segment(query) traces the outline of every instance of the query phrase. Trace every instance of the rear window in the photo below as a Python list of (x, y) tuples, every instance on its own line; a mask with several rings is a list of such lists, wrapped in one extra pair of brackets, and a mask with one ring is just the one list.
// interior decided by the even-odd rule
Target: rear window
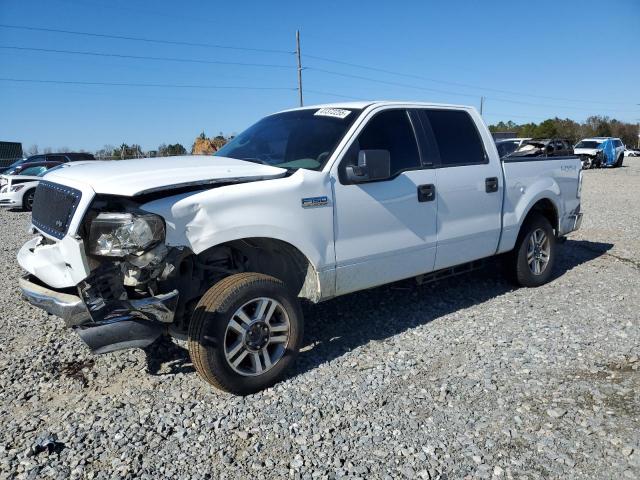
[(475, 164), (483, 164), (488, 162), (482, 141), (475, 125), (470, 115), (466, 111), (446, 110), (424, 110), (425, 113), (439, 149), (441, 167), (450, 167)]

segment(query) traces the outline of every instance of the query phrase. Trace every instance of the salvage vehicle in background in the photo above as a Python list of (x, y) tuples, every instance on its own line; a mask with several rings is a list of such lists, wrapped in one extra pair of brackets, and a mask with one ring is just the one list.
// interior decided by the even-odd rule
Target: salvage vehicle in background
[(553, 157), (570, 156), (574, 154), (570, 143), (567, 139), (559, 138), (540, 138), (538, 139), (531, 139), (526, 141), (516, 150), (507, 156), (512, 158), (531, 157)]
[(630, 157), (640, 157), (640, 149), (636, 149), (628, 147), (625, 147), (624, 155)]
[(619, 138), (603, 137), (592, 137), (583, 139), (575, 145), (573, 150), (574, 154), (580, 157), (584, 169), (607, 167), (619, 167), (623, 166), (625, 146)]
[(503, 140), (498, 140), (495, 142), (498, 153), (500, 158), (502, 158), (512, 153), (518, 149), (521, 143), (515, 139), (507, 139)]
[(300, 301), (318, 302), (414, 276), (425, 282), (476, 269), (484, 258), (500, 255), (516, 284), (533, 288), (550, 281), (557, 254), (557, 240), (580, 227), (581, 168), (578, 157), (508, 158), (501, 161), (490, 133), (475, 108), (425, 103), (356, 102), (294, 109), (267, 116), (229, 142), (213, 156), (172, 157), (83, 164), (50, 172), (37, 188), (32, 217), (34, 237), (19, 250), (18, 262), (28, 274), (19, 281), (23, 296), (34, 305), (64, 319), (95, 353), (148, 345), (165, 333), (187, 339), (191, 358), (199, 376), (217, 388), (238, 394), (248, 394), (275, 384), (293, 362), (303, 342), (303, 319)]

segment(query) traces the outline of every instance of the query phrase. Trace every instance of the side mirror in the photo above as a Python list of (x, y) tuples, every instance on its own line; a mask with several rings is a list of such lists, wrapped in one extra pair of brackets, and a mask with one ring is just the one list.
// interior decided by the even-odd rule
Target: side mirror
[(346, 167), (346, 174), (349, 181), (355, 183), (359, 183), (377, 180), (382, 180), (390, 177), (390, 152), (387, 150), (360, 150), (358, 154), (358, 165), (351, 165)]

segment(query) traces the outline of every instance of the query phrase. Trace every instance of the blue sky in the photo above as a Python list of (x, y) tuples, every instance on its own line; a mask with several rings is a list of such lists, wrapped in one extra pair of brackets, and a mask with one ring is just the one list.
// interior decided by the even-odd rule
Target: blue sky
[[(297, 105), (295, 58), (295, 29), (301, 32), (305, 104), (339, 101), (345, 98), (415, 100), (478, 105), (485, 95), (485, 120), (539, 121), (554, 116), (584, 120), (588, 115), (601, 114), (632, 122), (640, 120), (640, 0), (628, 0), (596, 1), (465, 1), (459, 0), (399, 2), (380, 1), (264, 2), (224, 2), (149, 0), (0, 0), (0, 24), (85, 32), (210, 45), (198, 46), (163, 44), (0, 27), (0, 46), (93, 52), (123, 55), (271, 65), (255, 66), (95, 56), (0, 48), (0, 79), (174, 85), (169, 87), (58, 84), (0, 81), (0, 140), (20, 141), (28, 146), (95, 150), (106, 144), (137, 143), (150, 150), (162, 143), (182, 142), (188, 149), (201, 130), (210, 135), (236, 133), (267, 113)], [(281, 90), (180, 88), (175, 85), (277, 88)], [(377, 68), (373, 70), (322, 60), (312, 56)], [(272, 50), (276, 52), (216, 48), (212, 45)]]

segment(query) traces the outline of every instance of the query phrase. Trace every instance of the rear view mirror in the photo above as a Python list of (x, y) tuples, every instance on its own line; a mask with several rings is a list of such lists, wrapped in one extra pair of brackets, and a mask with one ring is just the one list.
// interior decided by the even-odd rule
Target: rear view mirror
[(351, 165), (346, 167), (346, 173), (349, 181), (355, 183), (386, 179), (390, 177), (390, 152), (387, 150), (360, 150), (358, 154), (358, 165), (355, 166)]

